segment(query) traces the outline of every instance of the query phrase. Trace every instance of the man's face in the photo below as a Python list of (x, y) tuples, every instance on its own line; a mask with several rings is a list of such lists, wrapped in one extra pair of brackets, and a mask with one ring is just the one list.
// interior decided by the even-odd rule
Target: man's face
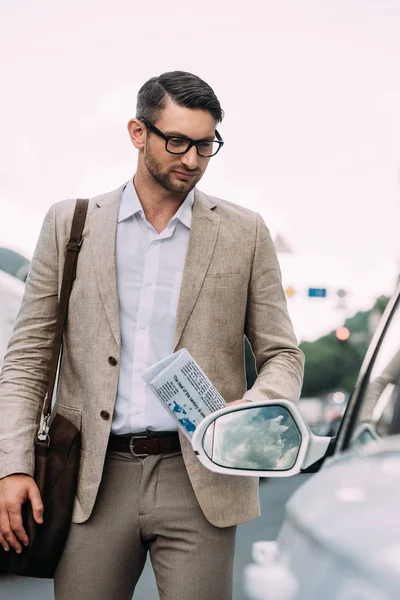
[[(151, 176), (157, 183), (170, 192), (185, 194), (189, 193), (202, 177), (210, 159), (198, 156), (196, 147), (192, 147), (186, 154), (178, 155), (167, 152), (165, 140), (154, 133), (148, 131), (144, 151), (144, 164)], [(166, 135), (181, 136), (196, 140), (215, 137), (215, 119), (208, 111), (197, 109), (190, 109), (180, 106), (169, 100), (159, 119), (153, 124)]]

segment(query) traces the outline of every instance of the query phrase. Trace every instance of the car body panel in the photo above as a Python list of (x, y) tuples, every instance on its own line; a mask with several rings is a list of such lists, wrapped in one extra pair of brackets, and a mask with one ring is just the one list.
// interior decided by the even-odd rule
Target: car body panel
[[(252, 600), (274, 600), (282, 597), (287, 600), (398, 600), (400, 592), (400, 520), (397, 515), (400, 504), (400, 438), (392, 439), (390, 445), (380, 442), (370, 444), (367, 451), (350, 451), (335, 459), (298, 489), (287, 504), (285, 521), (273, 550), (269, 546), (261, 565), (262, 569), (247, 569), (245, 575), (245, 587)], [(285, 595), (276, 595), (276, 590), (271, 589), (271, 574), (279, 573), (279, 569), (286, 572), (292, 584)], [(258, 547), (258, 553), (262, 555), (262, 548)]]
[[(400, 503), (400, 439), (397, 451), (377, 453), (367, 457), (358, 456), (353, 452), (332, 464), (313, 477), (296, 492), (287, 505), (287, 517), (278, 539), (279, 554), (290, 566), (290, 572), (295, 576), (302, 594), (306, 598), (342, 599), (349, 582), (367, 585), (368, 590), (376, 588), (388, 598), (399, 598), (400, 582), (400, 521), (397, 516)], [(318, 590), (318, 579), (322, 582), (323, 588)]]

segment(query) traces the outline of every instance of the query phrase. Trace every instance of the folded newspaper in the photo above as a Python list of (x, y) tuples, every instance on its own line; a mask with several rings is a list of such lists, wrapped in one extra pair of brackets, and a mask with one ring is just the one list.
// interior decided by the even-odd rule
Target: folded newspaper
[(186, 349), (182, 349), (177, 352), (148, 368), (141, 377), (177, 422), (179, 427), (190, 441), (196, 428), (204, 417), (212, 412), (225, 407), (226, 403), (209, 379)]

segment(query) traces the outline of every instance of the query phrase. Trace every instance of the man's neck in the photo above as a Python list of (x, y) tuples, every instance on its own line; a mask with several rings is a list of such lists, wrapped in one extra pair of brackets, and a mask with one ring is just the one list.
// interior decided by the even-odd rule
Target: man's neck
[(170, 192), (161, 186), (153, 184), (147, 181), (138, 172), (134, 178), (134, 186), (142, 206), (146, 219), (159, 233), (164, 230), (185, 199), (186, 195), (173, 193)]

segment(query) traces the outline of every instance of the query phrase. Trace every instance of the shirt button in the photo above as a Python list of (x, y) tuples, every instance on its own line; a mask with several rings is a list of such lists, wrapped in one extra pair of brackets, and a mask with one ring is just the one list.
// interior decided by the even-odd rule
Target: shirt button
[(110, 417), (110, 413), (108, 411), (102, 410), (100, 413), (101, 418), (104, 420), (109, 420)]
[(118, 362), (116, 358), (111, 356), (108, 359), (108, 363), (112, 366), (116, 366)]

